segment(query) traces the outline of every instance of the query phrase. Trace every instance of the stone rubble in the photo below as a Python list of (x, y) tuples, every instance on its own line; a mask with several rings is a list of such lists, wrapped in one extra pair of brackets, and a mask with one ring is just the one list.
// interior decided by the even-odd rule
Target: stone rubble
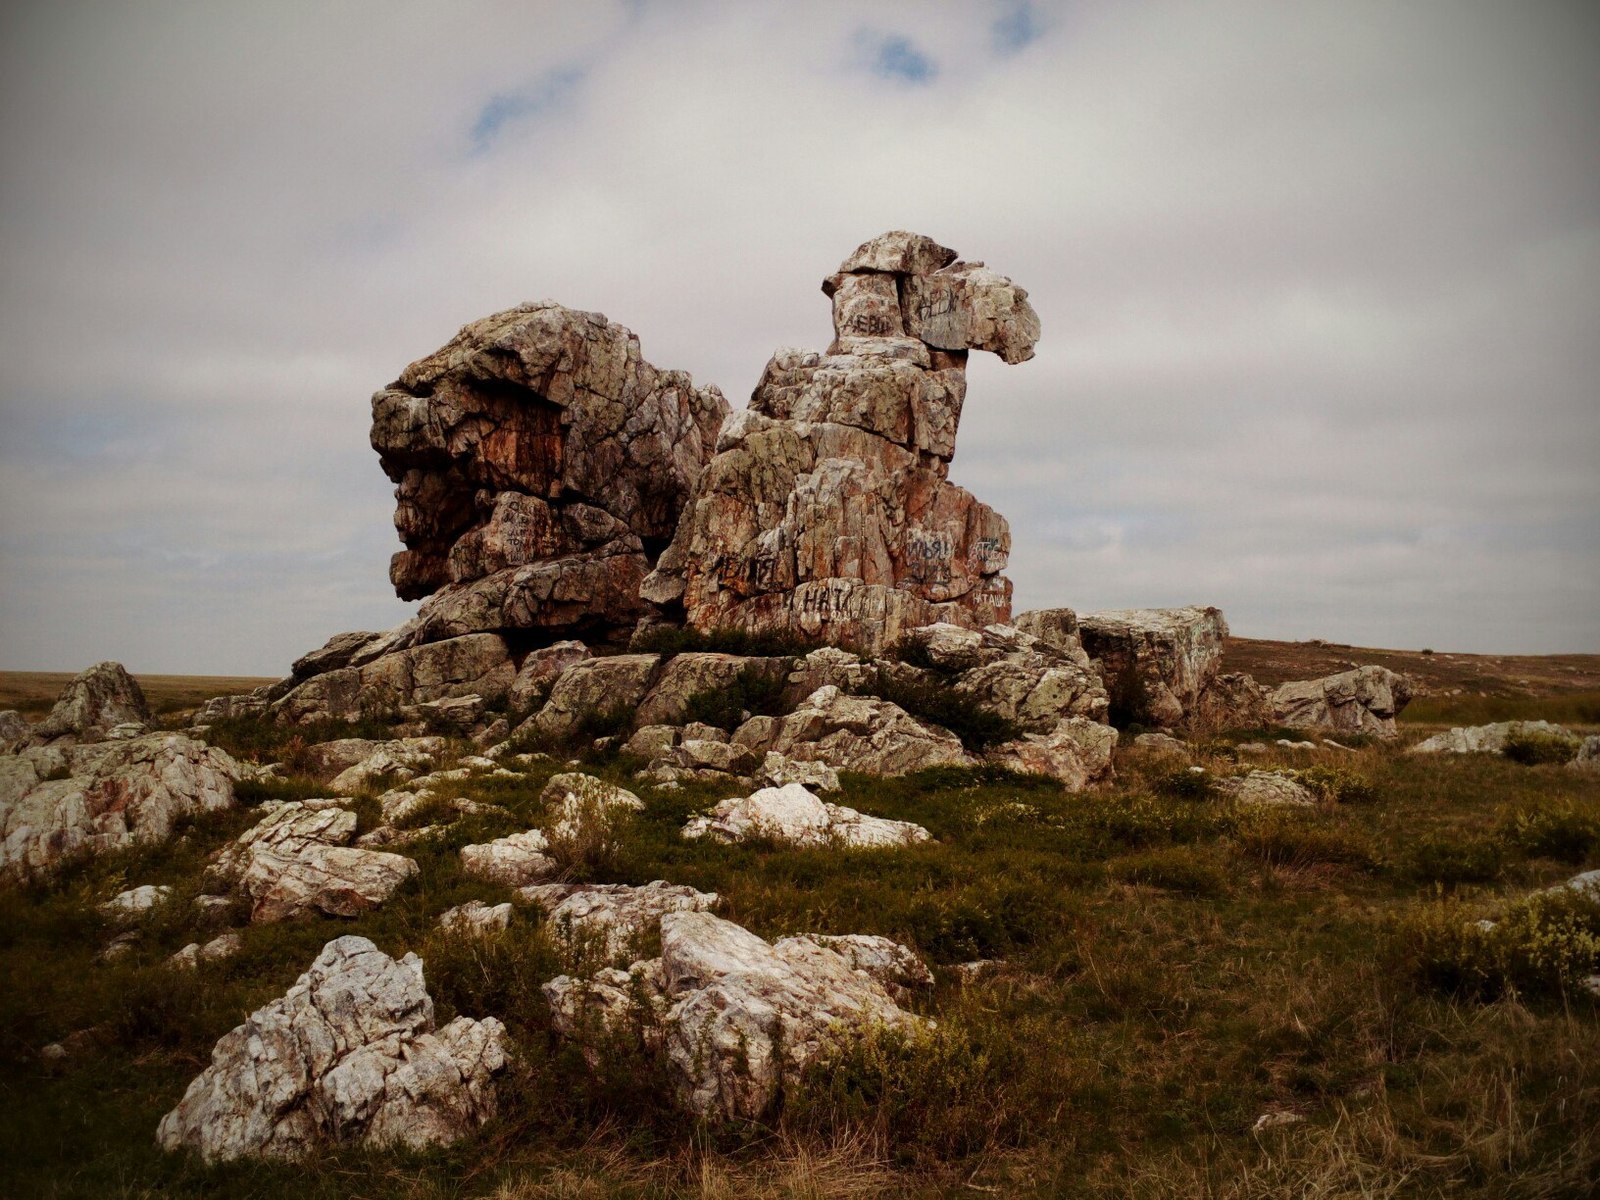
[(312, 965), (284, 995), (261, 1008), (217, 1043), (209, 1065), (189, 1086), (179, 1104), (160, 1121), (156, 1140), (168, 1151), (188, 1149), (209, 1163), (255, 1156), (300, 1160), (321, 1147), (343, 1144), (420, 1147), (457, 1142), (496, 1113), (495, 1075), (506, 1066), (506, 1028), (497, 1020), (460, 1017), (437, 1029), (420, 959), (411, 953), (396, 962), (363, 937), (345, 936), (328, 943)]

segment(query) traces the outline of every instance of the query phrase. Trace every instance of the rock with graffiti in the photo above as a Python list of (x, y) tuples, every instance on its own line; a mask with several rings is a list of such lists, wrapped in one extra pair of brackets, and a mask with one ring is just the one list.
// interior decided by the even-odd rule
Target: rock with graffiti
[(747, 408), (726, 422), (669, 546), (641, 591), (666, 619), (704, 630), (726, 628), (793, 633), (875, 654), (915, 627), (940, 621), (979, 629), (1009, 618), (1011, 587), (1003, 572), (1011, 545), (1005, 519), (947, 478), (966, 390), (968, 351), (990, 350), (1012, 364), (1031, 357), (1040, 326), (1024, 290), (979, 263), (958, 262), (956, 253), (918, 234), (891, 231), (860, 246), (822, 286), (833, 305), (834, 340), (825, 353), (780, 348), (769, 362)]

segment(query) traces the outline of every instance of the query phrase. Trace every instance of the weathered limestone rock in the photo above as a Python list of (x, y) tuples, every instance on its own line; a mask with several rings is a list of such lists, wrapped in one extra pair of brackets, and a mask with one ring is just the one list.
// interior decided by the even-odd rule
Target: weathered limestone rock
[(542, 884), (521, 888), (521, 897), (544, 908), (551, 926), (567, 939), (593, 946), (611, 965), (619, 967), (636, 958), (642, 941), (658, 928), (661, 918), (668, 912), (712, 910), (719, 902), (718, 894), (700, 892), (687, 886), (656, 880), (642, 886), (590, 884)]
[(1190, 750), (1189, 744), (1179, 739), (1163, 733), (1144, 733), (1136, 736), (1132, 742), (1135, 747), (1142, 750), (1175, 754), (1187, 754)]
[(463, 870), (480, 878), (514, 887), (519, 887), (549, 879), (559, 873), (558, 863), (548, 855), (549, 843), (541, 830), (533, 829), (480, 844), (469, 845), (462, 848), (460, 855)]
[(382, 905), (404, 881), (417, 873), (417, 863), (400, 855), (351, 845), (358, 822), (354, 812), (320, 803), (295, 801), (282, 804), (224, 849), (206, 873), (209, 886), (234, 890), (249, 904), (253, 923), (268, 923), (321, 912), (339, 916), (354, 916)]
[(1131, 719), (1170, 728), (1181, 725), (1196, 705), (1204, 688), (1218, 673), (1227, 627), (1220, 609), (1194, 606), (1185, 608), (1137, 610), (1109, 610), (1079, 616), (1078, 631), (1083, 646), (1102, 674), (1113, 711), (1123, 711)]
[(146, 730), (154, 719), (140, 687), (118, 662), (101, 662), (80, 673), (69, 682), (49, 714), (26, 732), (29, 745), (41, 745), (60, 739), (72, 739), (85, 743), (105, 740), (111, 730), (118, 726), (131, 723)]
[(1218, 779), (1217, 784), (1218, 792), (1242, 804), (1268, 806), (1292, 806), (1307, 807), (1315, 805), (1316, 799), (1311, 791), (1287, 775), (1269, 771), (1254, 770), (1245, 775)]
[(542, 703), (555, 680), (568, 668), (591, 657), (588, 647), (576, 640), (566, 640), (529, 653), (519, 668), (508, 695), (510, 707), (516, 713), (527, 713), (536, 702)]
[(418, 615), (424, 641), (478, 631), (591, 629), (601, 636), (626, 634), (644, 610), (637, 589), (659, 548), (673, 535), (682, 508), (707, 459), (729, 406), (715, 387), (697, 388), (684, 372), (659, 370), (643, 359), (635, 335), (601, 316), (543, 302), (514, 308), (470, 324), (442, 349), (408, 367), (396, 382), (373, 397), (372, 443), (396, 489), (396, 526), (407, 549), (395, 556), (390, 575), (402, 599), (431, 596)]
[(697, 694), (724, 690), (732, 686), (747, 672), (775, 681), (785, 678), (789, 668), (789, 660), (780, 658), (750, 657), (721, 653), (696, 653), (681, 653), (666, 662), (638, 709), (637, 720), (644, 725), (681, 723), (685, 718), (689, 703)]
[(332, 941), (285, 995), (258, 1010), (216, 1044), (210, 1065), (191, 1083), (180, 1103), (160, 1121), (156, 1139), (167, 1150), (190, 1149), (210, 1163), (252, 1156), (298, 1159), (324, 1144), (429, 1146), (457, 1141), (495, 1114), (494, 1075), (505, 1067), (505, 1028), (498, 1020), (459, 1018), (436, 1030), (432, 1003), (424, 984), (421, 960), (411, 953), (396, 962), (363, 937), (346, 936)]
[(936, 669), (952, 677), (954, 689), (1028, 733), (1050, 734), (1062, 719), (1073, 716), (1104, 723), (1109, 703), (1105, 688), (1081, 646), (1049, 643), (1010, 626), (994, 625), (976, 631), (942, 623), (911, 631), (901, 644), (916, 650)]
[(691, 819), (682, 830), (684, 838), (695, 839), (705, 836), (731, 843), (760, 837), (796, 846), (837, 846), (843, 848), (881, 848), (902, 847), (930, 840), (929, 831), (916, 824), (866, 816), (851, 808), (825, 803), (801, 785), (792, 783), (781, 787), (760, 789), (748, 797), (736, 797), (719, 802), (708, 815)]
[(241, 769), (225, 752), (179, 734), (152, 734), (134, 739), (73, 745), (51, 744), (0, 757), (0, 880), (48, 873), (65, 857), (79, 853), (98, 854), (140, 842), (166, 841), (179, 817), (231, 807), (234, 801), (233, 785)]
[[(400, 781), (410, 780), (431, 768), (446, 748), (443, 737), (427, 737), (398, 739), (386, 742), (366, 742), (367, 753), (328, 780), (330, 790), (343, 794), (352, 794), (385, 779)], [(341, 749), (340, 753), (328, 752), (321, 757), (342, 761), (345, 756)], [(349, 750), (353, 753), (357, 747), (351, 746)], [(359, 739), (348, 739), (352, 744)]]
[(1591, 735), (1583, 739), (1573, 760), (1567, 764), (1570, 769), (1591, 772), (1600, 772), (1600, 735)]
[(1320, 727), (1391, 738), (1398, 735), (1395, 718), (1411, 699), (1411, 682), (1403, 675), (1379, 666), (1365, 666), (1319, 679), (1284, 684), (1273, 692), (1270, 701), (1275, 718), (1281, 724), (1298, 728)]
[(201, 963), (219, 961), (232, 957), (242, 949), (242, 938), (237, 932), (228, 931), (202, 945), (192, 941), (167, 959), (168, 965), (176, 969), (185, 970), (197, 969)]
[(897, 775), (936, 766), (961, 765), (972, 762), (956, 736), (940, 728), (922, 724), (893, 703), (872, 697), (844, 695), (836, 686), (817, 689), (795, 712), (783, 717), (754, 717), (734, 734), (734, 743), (777, 752), (792, 760), (826, 763), (838, 770), (850, 770), (883, 775)]
[(1529, 735), (1567, 739), (1577, 742), (1577, 737), (1564, 727), (1546, 720), (1501, 722), (1472, 727), (1459, 727), (1434, 735), (1410, 748), (1411, 753), (1501, 753), (1508, 739), (1518, 735)]
[(373, 648), (387, 636), (384, 632), (358, 631), (333, 635), (321, 648), (304, 654), (291, 665), (292, 679), (301, 680), (356, 664), (364, 652)]
[(1107, 781), (1113, 776), (1113, 754), (1119, 735), (1114, 727), (1084, 717), (1073, 716), (1060, 719), (1047, 733), (1025, 733), (1019, 738), (992, 748), (985, 753), (985, 761), (1023, 773), (1047, 775), (1059, 781), (1070, 791), (1078, 791), (1095, 784)]
[(547, 811), (547, 837), (558, 857), (565, 848), (613, 844), (619, 841), (628, 817), (644, 809), (644, 803), (632, 792), (592, 776), (577, 772), (554, 775), (547, 783), (540, 798)]
[(565, 736), (575, 733), (585, 719), (595, 714), (624, 709), (635, 712), (652, 685), (660, 668), (660, 656), (652, 654), (627, 654), (581, 661), (563, 672), (557, 679), (544, 706), (522, 728), (533, 728), (548, 735)]
[(493, 633), (479, 633), (398, 649), (362, 663), (323, 672), (297, 685), (269, 709), (278, 720), (295, 723), (332, 719), (353, 721), (393, 716), (404, 706), (475, 694), (490, 702), (506, 696), (517, 672), (504, 639)]
[(16, 710), (0, 710), (0, 749), (20, 739), (31, 733), (32, 725)]
[(442, 929), (457, 934), (476, 935), (505, 931), (509, 926), (514, 906), (509, 902), (491, 906), (476, 899), (463, 905), (452, 907), (441, 914), (438, 923)]
[(1272, 704), (1272, 689), (1258, 683), (1249, 675), (1242, 672), (1216, 675), (1204, 687), (1187, 723), (1194, 728), (1210, 731), (1226, 729), (1256, 729), (1277, 724)]
[(781, 947), (787, 941), (807, 941), (838, 954), (848, 962), (853, 969), (877, 981), (899, 1003), (914, 993), (931, 989), (935, 982), (931, 971), (923, 960), (907, 947), (886, 937), (875, 935), (836, 935), (806, 934), (794, 939), (785, 939), (775, 944)]
[(1039, 325), (1021, 289), (977, 264), (948, 263), (951, 252), (920, 236), (897, 231), (865, 244), (823, 287), (834, 302), (836, 340), (825, 354), (782, 348), (769, 363), (747, 409), (727, 421), (671, 544), (642, 588), (642, 597), (699, 630), (727, 627), (790, 633), (880, 653), (909, 628), (942, 620), (976, 628), (1007, 619), (1011, 586), (1001, 573), (1011, 545), (1005, 520), (946, 478), (965, 394), (967, 349), (991, 349), (1013, 363), (1031, 356)]

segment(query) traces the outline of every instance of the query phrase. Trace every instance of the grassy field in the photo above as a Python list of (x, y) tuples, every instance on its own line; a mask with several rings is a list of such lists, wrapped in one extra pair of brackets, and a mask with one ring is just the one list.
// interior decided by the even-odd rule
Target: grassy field
[[(192, 710), (211, 697), (245, 692), (276, 680), (252, 677), (156, 675), (135, 675), (153, 711), (159, 715)], [(0, 710), (15, 709), (27, 716), (37, 718), (48, 712), (66, 685), (74, 676), (74, 672), (30, 672), (0, 671)]]
[[(674, 1112), (651, 1062), (623, 1057), (597, 1076), (553, 1037), (538, 985), (567, 965), (534, 911), (522, 910), (509, 933), (477, 943), (441, 936), (436, 914), (471, 897), (494, 902), (511, 894), (459, 872), (458, 847), (540, 823), (539, 793), (553, 761), (512, 780), (466, 779), (459, 791), (506, 807), (508, 815), (472, 817), (411, 850), (422, 870), (381, 912), (244, 929), (240, 956), (179, 976), (162, 959), (198, 935), (189, 907), (205, 858), (256, 818), (249, 807), (192, 825), (173, 844), (79, 864), (45, 887), (0, 893), (0, 1194), (24, 1196), (699, 1197), (1581, 1197), (1600, 1179), (1600, 1002), (1578, 984), (1600, 945), (1600, 910), (1523, 899), (1600, 861), (1600, 780), (1552, 765), (1524, 766), (1496, 757), (1415, 757), (1376, 746), (1340, 756), (1283, 750), (1265, 762), (1311, 773), (1325, 800), (1301, 815), (1239, 811), (1195, 783), (1183, 760), (1122, 751), (1116, 787), (1076, 797), (1038, 779), (950, 770), (897, 780), (849, 777), (842, 803), (928, 826), (936, 840), (904, 851), (848, 852), (684, 843), (676, 834), (686, 816), (729, 791), (641, 788), (620, 760), (590, 768), (635, 788), (648, 804), (617, 855), (577, 866), (576, 875), (628, 883), (663, 878), (722, 894), (724, 915), (768, 937), (804, 931), (885, 933), (914, 947), (936, 966), (938, 989), (916, 1005), (938, 1028), (915, 1045), (869, 1038), (818, 1071), (761, 1128), (705, 1129)], [(213, 1168), (156, 1150), (153, 1131), (225, 1031), (288, 987), (328, 939), (350, 931), (423, 957), (441, 1023), (457, 1013), (505, 1019), (518, 1047), (500, 1118), (472, 1142), (430, 1154), (329, 1153), (299, 1168), (257, 1163)], [(174, 902), (147, 917), (139, 949), (114, 965), (95, 961), (110, 934), (94, 903), (140, 882), (173, 884)], [(243, 788), (245, 801), (318, 793), (303, 780)], [(1215, 774), (1245, 769), (1220, 742), (1198, 756)], [(52, 1067), (38, 1049), (76, 1034), (74, 1057)], [(951, 966), (977, 958), (1000, 964), (967, 983)], [(1473, 932), (1483, 914), (1499, 917), (1499, 935)], [(354, 802), (366, 827), (377, 815), (371, 797)]]

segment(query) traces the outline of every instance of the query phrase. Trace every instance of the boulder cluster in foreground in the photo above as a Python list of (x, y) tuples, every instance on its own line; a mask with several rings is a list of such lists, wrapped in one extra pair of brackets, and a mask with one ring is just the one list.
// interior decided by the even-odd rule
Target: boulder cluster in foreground
[[(627, 756), (641, 792), (714, 784), (723, 796), (680, 827), (684, 839), (910, 855), (929, 830), (831, 802), (843, 771), (895, 776), (935, 768), (988, 766), (1047, 776), (1076, 792), (1111, 780), (1119, 725), (1143, 724), (1140, 745), (1168, 754), (1194, 732), (1276, 726), (1391, 739), (1412, 690), (1406, 678), (1376, 665), (1270, 688), (1220, 669), (1227, 626), (1218, 608), (1011, 612), (1006, 520), (948, 478), (973, 350), (1019, 364), (1032, 356), (1040, 325), (1020, 286), (920, 235), (896, 231), (864, 243), (824, 282), (836, 335), (825, 351), (777, 350), (745, 410), (732, 414), (719, 391), (645, 361), (635, 335), (604, 317), (543, 301), (476, 321), (373, 397), (372, 443), (396, 488), (394, 588), (421, 607), (394, 631), (341, 633), (299, 659), (280, 683), (207, 702), (186, 732), (158, 730), (137, 684), (115, 663), (84, 671), (40, 723), (0, 713), (0, 882), (45, 877), (73, 857), (168, 839), (183, 819), (233, 807), (235, 782), (278, 770), (240, 764), (203, 740), (215, 722), (248, 717), (288, 726), (381, 719), (390, 734), (304, 746), (295, 769), (327, 794), (269, 805), (208, 864), (196, 906), (196, 938), (169, 961), (190, 971), (240, 952), (241, 933), (216, 926), (357, 915), (382, 906), (419, 874), (416, 846), (494, 805), (459, 798), (460, 779), (516, 780), (532, 761), (526, 747), (594, 742)], [(709, 1119), (759, 1120), (807, 1065), (867, 1029), (917, 1036), (929, 1023), (906, 1007), (933, 977), (911, 949), (869, 934), (763, 939), (715, 913), (719, 896), (670, 881), (574, 885), (563, 864), (620, 846), (650, 806), (631, 790), (571, 771), (548, 780), (537, 825), (458, 847), (463, 873), (511, 890), (516, 902), (461, 904), (428, 917), (455, 938), (512, 933), (527, 910), (603, 966), (543, 982), (555, 1029), (594, 1057), (625, 1036), (662, 1057), (684, 1110)], [(223, 1038), (157, 1136), (209, 1159), (304, 1155), (327, 1144), (422, 1146), (456, 1141), (492, 1117), (510, 1045), (498, 1019), (435, 1022), (420, 960), (347, 936), (330, 941), (298, 982)], [(1291, 773), (1252, 770), (1217, 783), (1238, 804), (1310, 807), (1317, 797)], [(126, 926), (105, 954), (126, 953), (141, 915), (172, 902), (171, 889), (138, 884), (108, 902), (104, 916)], [(1519, 736), (1566, 731), (1507, 727), (1450, 731), (1416, 751), (1502, 751)], [(1573, 767), (1596, 770), (1600, 740), (1572, 741)]]

